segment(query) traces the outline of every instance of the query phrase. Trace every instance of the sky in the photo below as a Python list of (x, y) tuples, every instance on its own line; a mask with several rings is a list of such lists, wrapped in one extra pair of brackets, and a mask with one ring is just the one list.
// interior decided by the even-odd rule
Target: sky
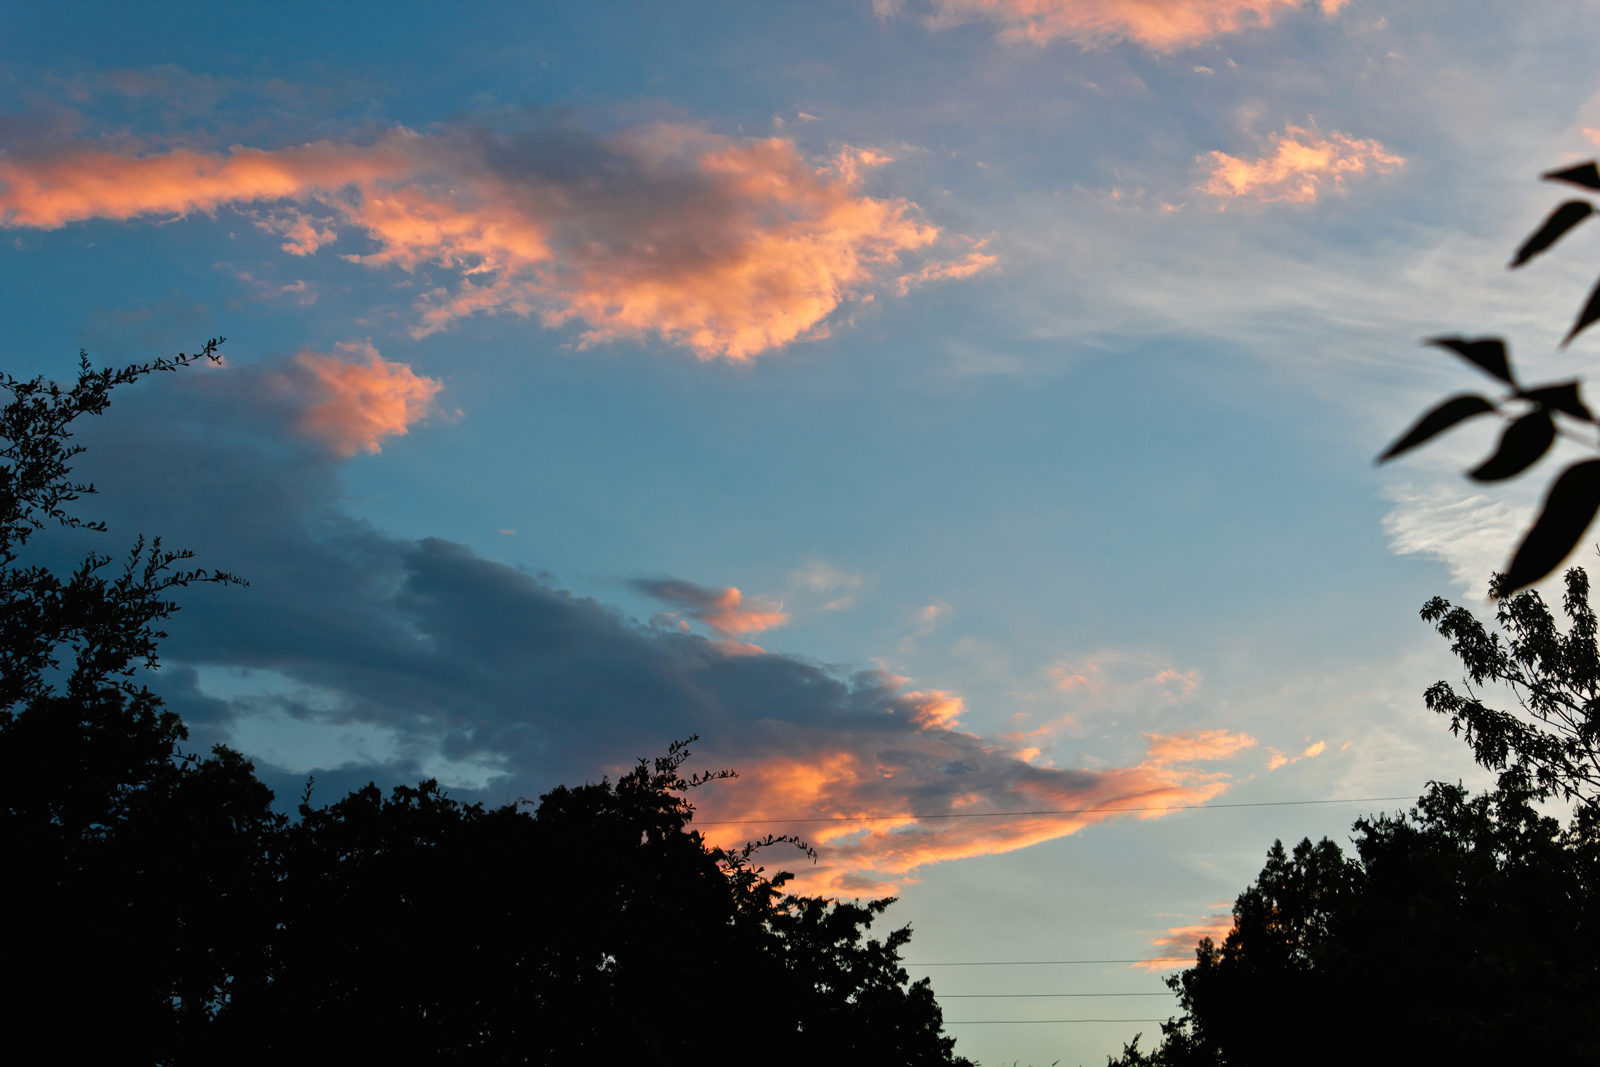
[[(433, 776), (458, 798), (500, 804), (625, 770), (695, 734), (693, 767), (739, 772), (694, 794), (700, 826), (717, 843), (800, 832), (820, 855), (766, 854), (810, 893), (898, 899), (886, 921), (914, 925), (910, 972), (932, 977), (959, 1052), (987, 1063), (1094, 1063), (1174, 1010), (1160, 979), (1203, 933), (1218, 934), (1274, 839), (1347, 838), (1352, 820), (1441, 781), (1487, 782), (1420, 693), (1460, 672), (1416, 612), (1435, 593), (1488, 612), (1483, 592), (1531, 517), (1556, 460), (1499, 487), (1461, 478), (1494, 444), (1486, 424), (1378, 469), (1372, 458), (1430, 403), (1483, 382), (1425, 337), (1500, 334), (1533, 381), (1588, 372), (1598, 339), (1557, 347), (1593, 276), (1590, 232), (1512, 274), (1510, 254), (1563, 195), (1537, 175), (1592, 157), (1600, 140), (1600, 5), (1356, 0), (821, 0), (805, 3), (302, 4), (30, 4), (12, 12), (0, 48), (0, 245), (12, 375), (70, 378), (81, 347), (97, 364), (149, 360), (226, 336), (225, 361), (128, 388), (79, 438), (109, 534), (58, 540), (59, 559), (155, 534), (251, 584), (186, 590), (153, 685), (188, 722), (192, 744), (239, 747), (287, 804), (314, 774), (316, 799)], [(1159, 961), (1145, 964), (965, 965), (1050, 960)]]

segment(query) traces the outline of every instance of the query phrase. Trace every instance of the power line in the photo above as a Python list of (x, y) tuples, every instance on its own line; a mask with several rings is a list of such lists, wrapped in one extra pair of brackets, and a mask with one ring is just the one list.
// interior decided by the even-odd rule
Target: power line
[(1282, 801), (1108, 808), (1056, 809), (1025, 811), (922, 814), (878, 816), (801, 817), (780, 819), (731, 819), (698, 821), (696, 825), (781, 825), (919, 820), (930, 820), (1119, 813), (1157, 811), (1173, 811), (1276, 806), (1297, 806), (1348, 803), (1362, 803), (1416, 799), (1413, 795), (1384, 797), (1340, 798), (1318, 800)]

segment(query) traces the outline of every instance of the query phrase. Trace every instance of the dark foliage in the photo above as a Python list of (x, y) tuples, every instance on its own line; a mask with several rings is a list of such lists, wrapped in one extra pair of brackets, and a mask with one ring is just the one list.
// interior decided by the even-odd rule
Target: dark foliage
[(329, 1035), (314, 1054), (333, 1060), (392, 1058), (444, 1063), (599, 1063), (642, 1052), (675, 1058), (703, 1053), (711, 1030), (748, 1025), (753, 1048), (766, 1062), (936, 1064), (956, 1063), (927, 980), (909, 986), (897, 952), (911, 934), (902, 928), (880, 943), (863, 934), (891, 900), (859, 905), (782, 895), (785, 873), (769, 879), (750, 862), (756, 846), (734, 852), (709, 847), (687, 825), (692, 811), (679, 794), (693, 783), (678, 774), (687, 751), (679, 744), (669, 756), (645, 763), (617, 782), (558, 788), (542, 797), (532, 817), (512, 806), (490, 810), (449, 800), (433, 783), (395, 789), (387, 801), (371, 786), (319, 811), (303, 805), (301, 821), (290, 830), (283, 888), (285, 933), (275, 945), (274, 987), (225, 1022), (228, 1029), (256, 1036), (264, 1059), (305, 1055), (305, 1027)]
[(1139, 1051), (1137, 1037), (1112, 1064), (1172, 1067), (1269, 1064), (1595, 1062), (1600, 1055), (1600, 926), (1591, 903), (1600, 889), (1600, 836), (1591, 817), (1567, 829), (1533, 809), (1526, 795), (1504, 791), (1472, 798), (1460, 787), (1434, 783), (1408, 816), (1366, 818), (1355, 823), (1356, 858), (1347, 858), (1335, 843), (1303, 841), (1290, 853), (1276, 842), (1256, 883), (1239, 896), (1234, 908), (1235, 926), (1221, 946), (1204, 939), (1194, 967), (1168, 981), (1179, 994), (1183, 1015), (1164, 1024), (1162, 1043), (1150, 1052)]
[(790, 874), (768, 876), (753, 861), (760, 848), (800, 842), (772, 838), (732, 851), (711, 847), (689, 826), (693, 811), (683, 793), (732, 772), (684, 777), (685, 744), (619, 780), (548, 792), (533, 811), (457, 803), (430, 781), (383, 796), (374, 784), (322, 809), (303, 799), (296, 823), (278, 814), (248, 760), (220, 745), (208, 759), (184, 752), (185, 726), (134, 678), (157, 663), (160, 621), (177, 609), (167, 591), (194, 581), (237, 583), (227, 574), (172, 569), (191, 554), (139, 543), (120, 576), (102, 577), (110, 558), (92, 553), (68, 579), (21, 561), (28, 539), (51, 524), (102, 531), (65, 508), (94, 488), (70, 481), (72, 420), (104, 411), (114, 387), (200, 358), (183, 356), (113, 372), (83, 367), (74, 389), (0, 377), (12, 399), (0, 416), (0, 754), (0, 839), (8, 862), (0, 899), (7, 916), (5, 1019), (12, 1044), (49, 1048), (51, 1058), (137, 1064), (293, 1062), (558, 1063), (733, 1054), (778, 1063), (960, 1064), (927, 980), (912, 984), (898, 961), (909, 927), (874, 941), (866, 933), (893, 900), (857, 904), (784, 894)]
[[(1424, 693), (1428, 708), (1449, 717), (1451, 732), (1464, 735), (1480, 765), (1500, 773), (1503, 788), (1594, 805), (1600, 797), (1600, 629), (1589, 601), (1589, 580), (1581, 567), (1567, 570), (1563, 610), (1569, 622), (1564, 633), (1538, 593), (1529, 591), (1498, 600), (1497, 620), (1505, 635), (1489, 633), (1472, 613), (1435, 596), (1420, 612), (1450, 644), (1466, 672), (1461, 694), (1446, 681), (1438, 681)], [(1515, 712), (1492, 708), (1481, 701), (1478, 690), (1489, 682), (1507, 685), (1520, 708)]]
[[(1509, 421), (1494, 454), (1467, 474), (1474, 480), (1488, 482), (1514, 478), (1543, 458), (1560, 434), (1593, 448), (1600, 448), (1594, 432), (1596, 419), (1581, 399), (1577, 380), (1526, 389), (1517, 383), (1502, 338), (1438, 337), (1426, 342), (1452, 351), (1511, 389), (1497, 402), (1472, 393), (1453, 397), (1432, 408), (1377, 458), (1380, 464), (1414, 449), (1464, 421), (1483, 414), (1497, 414)], [(1600, 509), (1600, 460), (1584, 460), (1566, 467), (1551, 484), (1539, 515), (1512, 557), (1497, 595), (1510, 595), (1537, 582), (1557, 569), (1577, 545)], [(1561, 204), (1519, 248), (1509, 267), (1519, 268), (1547, 250), (1595, 212), (1589, 201), (1573, 200)], [(1546, 174), (1541, 177), (1600, 192), (1600, 169), (1593, 162)], [(1600, 287), (1598, 283), (1560, 346), (1566, 347), (1577, 335), (1600, 318)], [(1569, 429), (1553, 417), (1558, 414), (1579, 425)]]
[[(1479, 763), (1501, 774), (1495, 791), (1472, 798), (1460, 787), (1434, 783), (1408, 816), (1359, 819), (1353, 860), (1331, 841), (1302, 841), (1291, 854), (1275, 843), (1258, 880), (1235, 902), (1234, 927), (1221, 946), (1202, 940), (1194, 967), (1171, 979), (1184, 1015), (1164, 1023), (1161, 1045), (1146, 1053), (1133, 1041), (1112, 1064), (1169, 1066), (1282, 1063), (1288, 1048), (1297, 1062), (1600, 1062), (1600, 922), (1592, 903), (1600, 894), (1600, 633), (1585, 571), (1573, 567), (1566, 575), (1564, 631), (1536, 591), (1500, 596), (1496, 610), (1501, 633), (1491, 633), (1468, 611), (1435, 597), (1421, 609), (1465, 668), (1464, 696), (1442, 680), (1426, 690), (1425, 702), (1470, 744)], [(1504, 683), (1520, 706), (1516, 712), (1490, 708), (1478, 696), (1485, 683)], [(1553, 798), (1574, 803), (1574, 818), (1565, 828), (1532, 805)]]

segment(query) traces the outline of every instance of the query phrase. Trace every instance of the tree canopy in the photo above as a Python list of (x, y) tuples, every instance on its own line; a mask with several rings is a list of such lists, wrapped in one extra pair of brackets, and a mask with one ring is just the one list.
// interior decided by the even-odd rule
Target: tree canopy
[(12, 918), (6, 998), (13, 1039), (92, 1061), (158, 1064), (370, 1060), (450, 1064), (579, 1062), (641, 1056), (755, 1055), (772, 1063), (960, 1064), (927, 979), (912, 984), (899, 962), (910, 928), (868, 936), (893, 899), (849, 903), (785, 892), (793, 875), (757, 865), (762, 848), (806, 846), (775, 837), (732, 850), (711, 846), (693, 827), (688, 792), (733, 772), (683, 776), (688, 741), (620, 778), (549, 791), (536, 803), (487, 808), (454, 800), (434, 780), (381, 792), (375, 784), (314, 808), (310, 781), (294, 820), (274, 810), (273, 796), (241, 754), (219, 745), (206, 757), (184, 751), (185, 726), (138, 678), (159, 663), (160, 622), (179, 608), (169, 592), (192, 582), (242, 583), (230, 574), (175, 568), (192, 555), (138, 538), (120, 574), (93, 552), (66, 578), (23, 557), (30, 538), (52, 527), (105, 530), (69, 510), (95, 487), (71, 480), (73, 420), (105, 411), (113, 388), (216, 354), (220, 338), (192, 356), (97, 372), (83, 359), (75, 387), (0, 377), (12, 400), (0, 411), (0, 824), (8, 861), (0, 902)]
[[(1435, 596), (1420, 613), (1447, 640), (1466, 672), (1462, 693), (1443, 680), (1428, 688), (1424, 700), (1467, 740), (1480, 764), (1499, 773), (1497, 788), (1475, 797), (1460, 786), (1434, 782), (1410, 813), (1363, 818), (1354, 824), (1353, 857), (1330, 840), (1273, 846), (1257, 880), (1236, 899), (1233, 928), (1222, 943), (1202, 940), (1193, 967), (1168, 980), (1180, 997), (1181, 1015), (1163, 1024), (1160, 1045), (1144, 1052), (1137, 1037), (1112, 1064), (1128, 1067), (1303, 1062), (1547, 1061), (1594, 1062), (1600, 1052), (1600, 922), (1592, 903), (1600, 894), (1600, 806), (1597, 802), (1596, 736), (1600, 729), (1600, 644), (1585, 571), (1575, 567), (1565, 574), (1564, 628), (1535, 590), (1499, 599), (1495, 634), (1468, 611)], [(1485, 703), (1485, 685), (1505, 685), (1517, 706), (1509, 711)], [(1571, 803), (1573, 816), (1565, 826), (1535, 805), (1551, 800)]]

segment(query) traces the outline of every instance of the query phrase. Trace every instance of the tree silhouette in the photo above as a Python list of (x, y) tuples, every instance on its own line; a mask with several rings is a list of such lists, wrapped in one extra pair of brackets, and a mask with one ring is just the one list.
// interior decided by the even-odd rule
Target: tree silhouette
[[(1480, 765), (1500, 773), (1505, 788), (1578, 801), (1591, 808), (1600, 802), (1600, 628), (1589, 601), (1590, 583), (1582, 567), (1566, 571), (1563, 609), (1569, 624), (1564, 633), (1537, 591), (1527, 591), (1498, 600), (1497, 620), (1504, 634), (1490, 634), (1471, 612), (1434, 596), (1420, 612), (1447, 639), (1466, 672), (1462, 695), (1442, 679), (1424, 693), (1429, 709), (1449, 717), (1451, 732), (1464, 735)], [(1507, 685), (1520, 708), (1516, 713), (1484, 705), (1478, 691), (1487, 681)]]
[(535, 806), (460, 804), (431, 781), (383, 795), (373, 784), (321, 809), (310, 806), (311, 783), (291, 823), (243, 756), (219, 745), (207, 759), (184, 751), (185, 726), (136, 677), (156, 664), (172, 589), (195, 582), (243, 583), (227, 573), (174, 569), (192, 555), (140, 539), (120, 574), (105, 575), (111, 558), (93, 552), (66, 578), (23, 558), (30, 539), (52, 526), (104, 531), (67, 508), (94, 488), (71, 480), (73, 420), (105, 411), (115, 387), (216, 354), (219, 338), (193, 356), (95, 372), (84, 357), (73, 389), (0, 375), (12, 399), (0, 412), (0, 828), (6, 861), (0, 903), (9, 919), (4, 1000), (12, 1043), (49, 1047), (53, 1058), (140, 1064), (393, 1061), (438, 1064), (543, 1063), (754, 1054), (771, 1063), (960, 1064), (927, 979), (911, 984), (899, 961), (909, 927), (877, 940), (866, 935), (893, 899), (848, 903), (785, 893), (792, 875), (756, 866), (762, 848), (803, 843), (775, 837), (734, 850), (712, 847), (693, 829), (688, 790), (735, 777), (730, 771), (683, 777), (688, 741), (617, 781), (550, 790)]
[[(1376, 459), (1379, 465), (1405, 453), (1465, 421), (1489, 413), (1508, 421), (1494, 453), (1467, 475), (1476, 482), (1496, 482), (1513, 478), (1540, 461), (1560, 434), (1598, 451), (1596, 419), (1581, 397), (1577, 380), (1532, 387), (1521, 386), (1515, 377), (1503, 338), (1447, 336), (1425, 342), (1453, 352), (1510, 390), (1496, 401), (1478, 394), (1457, 394), (1427, 412)], [(1494, 594), (1508, 596), (1543, 579), (1561, 565), (1585, 533), (1600, 507), (1600, 458), (1571, 463), (1552, 482), (1538, 517), (1524, 536)], [(1514, 270), (1525, 265), (1594, 213), (1591, 202), (1574, 200), (1561, 204), (1521, 246), (1509, 266)], [(1592, 162), (1544, 174), (1543, 178), (1600, 192), (1600, 167)], [(1561, 344), (1562, 349), (1600, 317), (1600, 286), (1598, 282)]]
[(1119, 1067), (1212, 1065), (1470, 1062), (1591, 1062), (1600, 1056), (1600, 928), (1591, 903), (1600, 887), (1600, 838), (1590, 817), (1566, 829), (1534, 809), (1527, 794), (1504, 790), (1472, 798), (1459, 786), (1434, 783), (1408, 815), (1360, 819), (1354, 825), (1356, 858), (1347, 858), (1334, 842), (1304, 840), (1290, 852), (1276, 842), (1258, 879), (1234, 903), (1234, 927), (1221, 945), (1203, 939), (1194, 967), (1168, 980), (1180, 997), (1181, 1016), (1164, 1023), (1161, 1045), (1143, 1053), (1136, 1038), (1110, 1063)]
[(218, 338), (193, 355), (97, 372), (81, 356), (78, 380), (69, 391), (49, 382), (0, 376), (10, 400), (0, 411), (0, 829), (9, 873), (0, 882), (0, 905), (14, 922), (7, 940), (8, 1014), (16, 1028), (50, 1034), (61, 1055), (115, 1052), (115, 1059), (152, 1060), (181, 1045), (229, 1000), (242, 976), (262, 973), (271, 929), (264, 902), (272, 881), (272, 848), (283, 820), (271, 812), (272, 796), (238, 754), (219, 747), (209, 759), (183, 752), (186, 729), (133, 675), (157, 663), (158, 623), (177, 609), (168, 592), (194, 582), (238, 583), (227, 573), (173, 569), (192, 554), (138, 539), (120, 573), (104, 574), (112, 558), (93, 551), (64, 579), (43, 565), (22, 562), (31, 538), (50, 526), (105, 531), (67, 509), (95, 487), (71, 480), (72, 422), (105, 411), (113, 388), (217, 354)]
[(332, 1061), (397, 1057), (443, 1063), (604, 1061), (635, 1053), (672, 1057), (702, 1055), (719, 1027), (746, 1026), (764, 1061), (958, 1064), (927, 980), (909, 986), (898, 956), (910, 929), (873, 941), (864, 932), (892, 901), (852, 904), (782, 894), (786, 872), (769, 877), (751, 862), (761, 843), (734, 851), (710, 847), (689, 825), (693, 810), (681, 793), (722, 775), (682, 778), (686, 742), (650, 764), (643, 761), (621, 780), (547, 792), (531, 816), (514, 805), (493, 809), (453, 802), (432, 782), (395, 788), (387, 800), (371, 785), (322, 810), (301, 805), (301, 821), (287, 832), (281, 935), (276, 943), (272, 985), (225, 1017), (230, 1048), (248, 1038), (268, 1060), (304, 1054), (307, 1031), (323, 1035), (316, 1053)]
[[(1290, 853), (1276, 842), (1258, 879), (1234, 903), (1234, 927), (1222, 944), (1202, 940), (1194, 967), (1169, 980), (1184, 1014), (1164, 1024), (1160, 1046), (1141, 1052), (1136, 1038), (1113, 1063), (1121, 1066), (1280, 1063), (1289, 1047), (1297, 1060), (1311, 1063), (1548, 1060), (1589, 1062), (1600, 1056), (1600, 923), (1592, 904), (1600, 888), (1600, 625), (1589, 603), (1589, 579), (1581, 567), (1565, 574), (1565, 631), (1535, 590), (1500, 597), (1496, 610), (1501, 633), (1491, 633), (1468, 611), (1435, 596), (1420, 613), (1447, 640), (1466, 672), (1463, 695), (1443, 680), (1428, 688), (1424, 701), (1469, 743), (1479, 764), (1500, 773), (1497, 789), (1474, 798), (1458, 785), (1433, 784), (1408, 816), (1364, 818), (1355, 822), (1357, 859), (1349, 859), (1333, 841), (1303, 841)], [(1490, 681), (1509, 686), (1519, 710), (1509, 712), (1485, 705), (1479, 691)], [(1550, 798), (1574, 803), (1574, 817), (1565, 828), (1533, 806)], [(1375, 1004), (1386, 1014), (1381, 1042), (1369, 1022)]]

